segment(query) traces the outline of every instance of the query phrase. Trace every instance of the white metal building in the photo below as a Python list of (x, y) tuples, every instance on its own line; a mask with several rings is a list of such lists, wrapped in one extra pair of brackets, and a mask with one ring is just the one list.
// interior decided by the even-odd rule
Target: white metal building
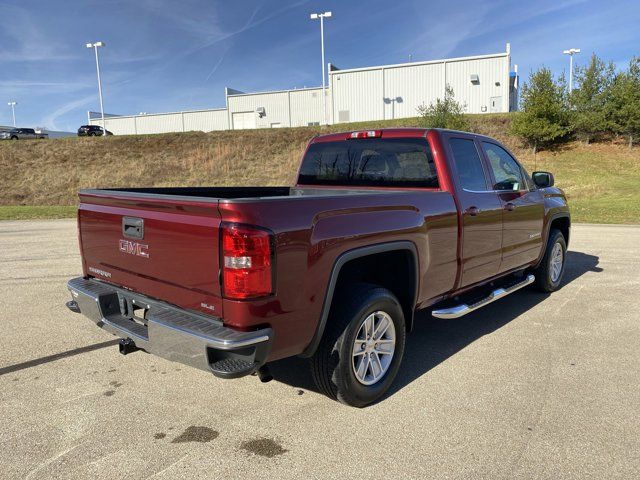
[(312, 88), (254, 93), (245, 93), (228, 89), (225, 94), (231, 129), (243, 129), (293, 127), (319, 125), (322, 118), (322, 88)]
[(499, 54), (372, 67), (344, 70), (330, 70), (329, 75), (333, 123), (354, 122), (400, 118), (415, 117), (419, 106), (429, 104), (444, 96), (446, 85), (452, 87), (456, 100), (465, 105), (466, 113), (489, 113), (508, 112), (510, 105), (510, 51), (507, 43), (507, 51)]
[[(419, 105), (427, 105), (444, 96), (446, 85), (452, 87), (456, 100), (464, 105), (467, 113), (509, 112), (517, 107), (517, 73), (511, 72), (509, 43), (505, 52), (487, 55), (340, 70), (329, 64), (329, 78), (327, 91), (327, 123), (339, 123), (416, 117)], [(109, 116), (105, 118), (106, 128), (117, 135), (177, 132), (310, 126), (324, 123), (322, 87), (267, 92), (247, 93), (229, 88), (225, 90), (226, 107), (217, 109), (128, 116)], [(89, 124), (101, 125), (101, 119), (89, 114)]]

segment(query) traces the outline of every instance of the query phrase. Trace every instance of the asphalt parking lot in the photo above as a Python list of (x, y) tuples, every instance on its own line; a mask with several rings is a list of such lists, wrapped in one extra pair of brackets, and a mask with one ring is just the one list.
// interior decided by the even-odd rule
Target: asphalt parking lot
[(125, 357), (119, 354), (112, 336), (65, 308), (67, 279), (80, 273), (75, 220), (0, 222), (0, 478), (392, 478), (630, 478), (640, 478), (640, 331), (637, 312), (640, 290), (640, 226), (574, 226), (564, 287), (549, 297), (527, 289), (459, 320), (437, 320), (423, 316), (409, 341), (401, 373), (390, 396), (365, 410), (345, 407), (315, 392), (303, 361), (296, 359), (279, 362), (272, 368), (276, 380), (263, 385), (254, 377), (228, 381), (139, 352)]

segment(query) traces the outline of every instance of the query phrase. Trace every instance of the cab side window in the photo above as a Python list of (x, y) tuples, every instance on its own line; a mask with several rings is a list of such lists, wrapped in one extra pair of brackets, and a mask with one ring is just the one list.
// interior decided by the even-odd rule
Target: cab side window
[(482, 162), (474, 141), (470, 139), (456, 138), (451, 138), (449, 141), (458, 173), (459, 180), (460, 184), (465, 190), (478, 192), (487, 190), (487, 186)]
[(515, 191), (529, 189), (521, 169), (519, 165), (511, 155), (505, 150), (499, 146), (488, 142), (481, 142), (488, 159), (495, 178), (494, 190), (500, 190)]

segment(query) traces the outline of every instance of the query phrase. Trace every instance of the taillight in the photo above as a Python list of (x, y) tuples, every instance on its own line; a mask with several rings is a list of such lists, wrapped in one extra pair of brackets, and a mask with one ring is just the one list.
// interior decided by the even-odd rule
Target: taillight
[(225, 297), (233, 299), (244, 299), (263, 296), (271, 294), (273, 290), (272, 278), (273, 252), (272, 242), (273, 236), (269, 231), (249, 226), (230, 224), (222, 224), (223, 289)]
[(351, 132), (347, 137), (347, 139), (353, 139), (374, 138), (378, 138), (382, 136), (382, 131), (380, 130), (369, 130), (367, 131), (361, 131)]

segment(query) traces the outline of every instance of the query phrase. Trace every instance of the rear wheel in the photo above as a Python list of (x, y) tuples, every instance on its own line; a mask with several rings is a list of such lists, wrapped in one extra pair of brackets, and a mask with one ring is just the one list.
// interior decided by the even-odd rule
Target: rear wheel
[(343, 292), (333, 305), (326, 329), (321, 342), (311, 361), (314, 380), (319, 390), (328, 396), (348, 405), (362, 407), (376, 401), (386, 393), (398, 372), (404, 351), (406, 333), (404, 315), (398, 300), (389, 290), (371, 285), (359, 284), (347, 292)]
[(567, 248), (565, 238), (560, 230), (553, 229), (550, 233), (544, 256), (541, 263), (534, 272), (536, 279), (536, 287), (543, 292), (552, 292), (560, 288), (565, 268), (566, 252)]

